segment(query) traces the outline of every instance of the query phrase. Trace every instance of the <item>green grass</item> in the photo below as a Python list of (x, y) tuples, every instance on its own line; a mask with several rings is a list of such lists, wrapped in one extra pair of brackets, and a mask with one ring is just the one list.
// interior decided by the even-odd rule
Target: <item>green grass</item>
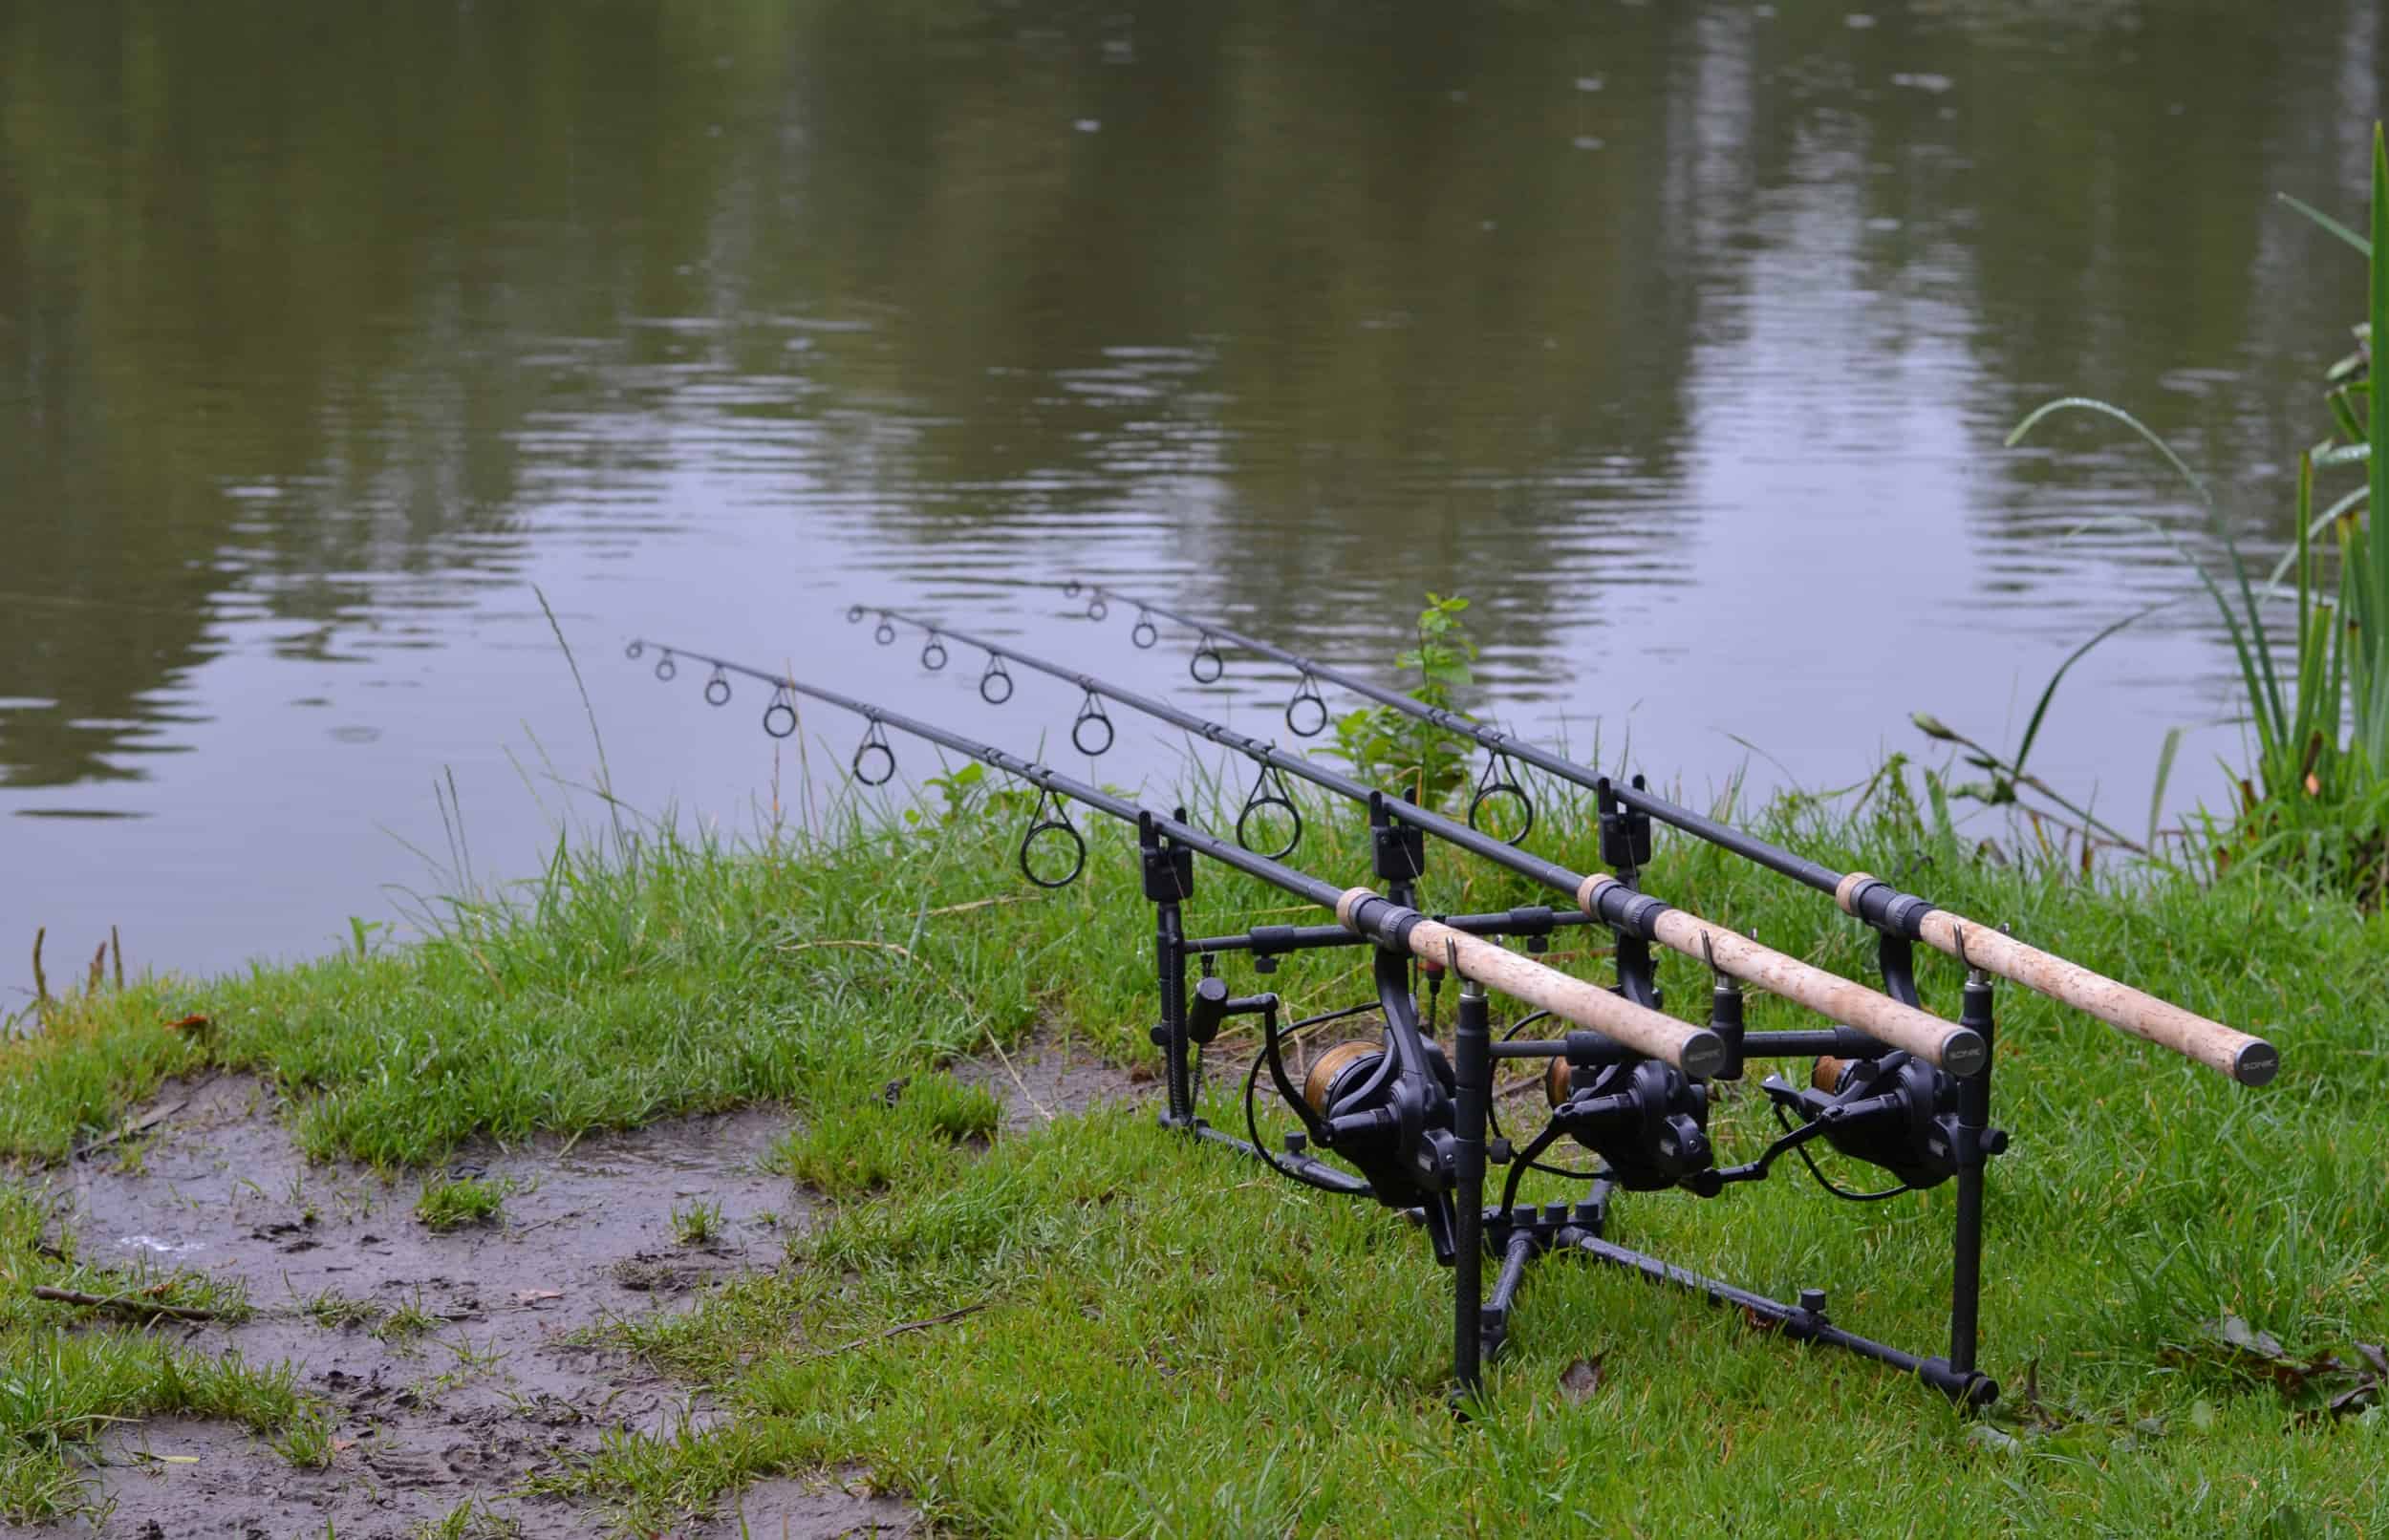
[(917, 1076), (864, 1102), (823, 1107), (815, 1117), (789, 1134), (775, 1151), (772, 1169), (786, 1172), (803, 1185), (833, 1196), (849, 1196), (882, 1189), (906, 1177), (917, 1183), (929, 1175), (954, 1172), (960, 1164), (960, 1145), (992, 1137), (1001, 1121), (1001, 1105), (983, 1087), (964, 1086), (946, 1074)]
[[(57, 1001), (51, 1036), (6, 1050), (0, 1147), (36, 1164), (114, 1124), (166, 1076), (218, 1065), (271, 1078), (312, 1152), (430, 1169), (470, 1137), (573, 1133), (765, 1100), (792, 1109), (782, 1167), (836, 1201), (790, 1243), (788, 1265), (742, 1276), (691, 1314), (621, 1330), (629, 1345), (732, 1411), (707, 1430), (615, 1441), (538, 1483), (600, 1504), (630, 1531), (663, 1530), (761, 1473), (856, 1465), (961, 1533), (1942, 1532), (2378, 1534), (2389, 1522), (2389, 1412), (2334, 1418), (2242, 1371), (2210, 1342), (2215, 1321), (2234, 1314), (2303, 1356), (2387, 1337), (2389, 921), (2249, 868), (2214, 883), (1995, 866), (1886, 781), (1861, 814), (1786, 802), (1760, 821), (1820, 860), (1892, 875), (1957, 909), (2275, 1039), (2288, 1063), (2277, 1084), (2254, 1093), (2021, 991), (2003, 990), (1996, 1118), (2015, 1138), (1991, 1173), (1985, 1357), (2015, 1403), (2034, 1364), (2040, 1412), (1970, 1427), (1926, 1391), (1846, 1357), (1800, 1348), (1681, 1294), (1564, 1260), (1540, 1267), (1473, 1422), (1444, 1408), (1449, 1286), (1418, 1233), (1380, 1210), (1302, 1191), (1124, 1110), (1003, 1132), (992, 1099), (941, 1072), (953, 1059), (1056, 1023), (1124, 1063), (1151, 1058), (1151, 924), (1126, 833), (1090, 821), (1087, 878), (1061, 893), (1030, 892), (1010, 867), (1019, 811), (977, 793), (957, 816), (747, 848), (650, 836), (604, 859), (565, 854), (511, 906), (460, 902), (440, 940), (381, 955)], [(1822, 1196), (1798, 1173), (1710, 1203), (1668, 1193), (1621, 1203), (1620, 1238), (1769, 1293), (1824, 1286), (1851, 1328), (1929, 1352), (1943, 1339), (1949, 1190), (1856, 1209)], [(1872, 946), (1826, 899), (1663, 834), (1650, 890), (1833, 970), (1868, 976)], [(1367, 988), (1362, 956), (1306, 953), (1264, 982), (1232, 966), (1234, 988), (1276, 988), (1298, 1012), (1354, 1002)], [(1203, 866), (1189, 922), (1202, 932), (1309, 917), (1258, 884)], [(1545, 896), (1440, 851), (1426, 885), (1434, 909), (1495, 909)], [(1365, 829), (1349, 809), (1310, 807), (1305, 866), (1338, 881), (1365, 880)], [(1592, 870), (1594, 839), (1583, 807), (1555, 800), (1531, 844), (1541, 855)], [(1720, 1107), (1713, 1131), (1730, 1160), (1765, 1137), (1764, 1108), (1748, 1095)], [(1241, 1123), (1225, 1086), (1243, 1070), (1224, 1041), (1214, 1052), (1211, 1120)], [(1574, 931), (1546, 960), (1603, 977), (1601, 938)], [(1662, 971), (1679, 1011), (1706, 996), (1698, 968), (1669, 957)], [(204, 1010), (217, 1025), (202, 1043), (157, 1031), (160, 1015)], [(1579, 1403), (1559, 1383), (1576, 1358), (1599, 1358), (1600, 1388)], [(1932, 961), (1927, 1003), (1954, 1008), (1954, 969)], [(1801, 1023), (1781, 1001), (1753, 1000), (1754, 1027)]]
[(499, 1221), (507, 1190), (505, 1184), (477, 1179), (436, 1176), (425, 1181), (414, 1210), (417, 1221), (432, 1230), (442, 1231)]
[(294, 1390), (288, 1368), (250, 1366), (236, 1354), (219, 1357), (184, 1350), (163, 1336), (120, 1323), (125, 1317), (91, 1307), (36, 1299), (31, 1291), (43, 1285), (98, 1295), (208, 1310), (236, 1322), (251, 1313), (243, 1289), (202, 1273), (99, 1266), (80, 1260), (46, 1189), (31, 1182), (0, 1182), (0, 1516), (33, 1521), (74, 1513), (87, 1502), (79, 1456), (101, 1432), (118, 1422), (175, 1415), (225, 1418), (285, 1442), (286, 1452), (300, 1464), (330, 1448), (318, 1417)]
[(675, 1205), (670, 1211), (669, 1219), (676, 1241), (685, 1247), (703, 1247), (718, 1241), (725, 1230), (723, 1209), (720, 1204), (694, 1198), (685, 1205)]

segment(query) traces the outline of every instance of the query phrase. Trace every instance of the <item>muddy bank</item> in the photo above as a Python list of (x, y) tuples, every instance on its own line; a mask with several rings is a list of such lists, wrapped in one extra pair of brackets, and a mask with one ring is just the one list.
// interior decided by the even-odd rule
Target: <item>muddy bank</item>
[[(587, 1535), (602, 1528), (602, 1516), (556, 1501), (506, 1495), (533, 1472), (594, 1449), (613, 1430), (664, 1433), (703, 1425), (716, 1414), (702, 1399), (579, 1337), (612, 1318), (685, 1309), (707, 1284), (739, 1271), (782, 1264), (787, 1236), (806, 1222), (804, 1195), (758, 1164), (788, 1121), (784, 1112), (752, 1111), (672, 1121), (629, 1133), (471, 1152), (450, 1166), (507, 1189), (500, 1221), (434, 1233), (414, 1215), (420, 1185), (300, 1158), (269, 1091), (236, 1076), (168, 1090), (157, 1105), (167, 1114), (138, 1134), (56, 1174), (54, 1184), (93, 1260), (146, 1260), (239, 1276), (259, 1312), (238, 1327), (216, 1324), (174, 1328), (193, 1348), (239, 1351), (255, 1363), (286, 1360), (337, 1419), (332, 1465), (297, 1470), (260, 1441), (220, 1423), (167, 1420), (123, 1429), (101, 1441), (95, 1493), (112, 1513), (46, 1531), (115, 1536), (325, 1536), (403, 1540), (470, 1500), (486, 1505), (492, 1533)], [(743, 1504), (749, 1533), (796, 1536), (909, 1532), (911, 1516), (901, 1505), (830, 1484), (766, 1482), (725, 1505), (721, 1522), (695, 1532), (738, 1534), (733, 1501)]]
[(1134, 1068), (1123, 1068), (1107, 1061), (1057, 1033), (1044, 1030), (1018, 1047), (958, 1060), (949, 1069), (956, 1080), (987, 1088), (1003, 1106), (1003, 1128), (1010, 1132), (1029, 1131), (1060, 1116), (1085, 1112), (1103, 1105), (1158, 1100), (1160, 1088), (1155, 1066), (1141, 1059)]

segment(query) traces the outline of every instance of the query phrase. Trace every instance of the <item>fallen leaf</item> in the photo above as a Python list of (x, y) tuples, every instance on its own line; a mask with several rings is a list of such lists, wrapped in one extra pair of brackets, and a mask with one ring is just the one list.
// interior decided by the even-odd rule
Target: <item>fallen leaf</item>
[(2024, 1448), (2022, 1443), (2012, 1435), (1988, 1423), (1978, 1422), (1969, 1427), (1963, 1437), (1965, 1444), (1977, 1448), (2003, 1453), (2018, 1453)]
[(1578, 1358), (1560, 1374), (1559, 1382), (1561, 1393), (1571, 1403), (1582, 1404), (1597, 1391), (1601, 1383), (1601, 1356), (1589, 1359)]
[(2281, 1360), (2287, 1356), (2282, 1344), (2269, 1333), (2255, 1330), (2244, 1319), (2235, 1315), (2225, 1315), (2213, 1334), (2227, 1345), (2243, 1352), (2272, 1360)]

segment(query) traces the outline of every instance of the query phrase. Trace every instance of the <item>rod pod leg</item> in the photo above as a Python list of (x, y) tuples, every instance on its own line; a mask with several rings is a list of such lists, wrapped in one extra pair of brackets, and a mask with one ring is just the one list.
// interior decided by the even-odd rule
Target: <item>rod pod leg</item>
[(1172, 1127), (1192, 1127), (1194, 1121), (1194, 1092), (1187, 1024), (1184, 936), (1179, 907), (1174, 901), (1156, 905), (1155, 954), (1160, 1014), (1153, 1035), (1165, 1057), (1166, 1110), (1162, 1122)]
[(1483, 1227), (1487, 1125), (1492, 1076), (1489, 998), (1482, 983), (1461, 979), (1453, 1044), (1455, 1095), (1454, 1166), (1454, 1301), (1453, 1333), (1455, 1395), (1462, 1400), (1474, 1396), (1481, 1386)]
[(1991, 1070), (1989, 1051), (1994, 1044), (1993, 989), (1988, 974), (1975, 969), (1967, 979), (1959, 1021), (1981, 1035), (1987, 1049), (1985, 1068), (1958, 1081), (1956, 1203), (1953, 1230), (1949, 1351), (1946, 1358), (1926, 1360), (1924, 1376), (1961, 1406), (1975, 1410), (1990, 1405), (2000, 1393), (1996, 1382), (1978, 1369), (1983, 1208), (1988, 1159), (2005, 1147), (2006, 1135), (1989, 1125)]
[(1199, 1125), (1194, 1114), (1196, 1045), (1190, 1040), (1185, 973), (1187, 955), (1180, 904), (1193, 895), (1193, 851), (1162, 838), (1150, 815), (1139, 813), (1138, 829), (1144, 894), (1155, 907), (1155, 959), (1159, 1017), (1150, 1036), (1165, 1057), (1166, 1109), (1161, 1120), (1165, 1126), (1191, 1129)]

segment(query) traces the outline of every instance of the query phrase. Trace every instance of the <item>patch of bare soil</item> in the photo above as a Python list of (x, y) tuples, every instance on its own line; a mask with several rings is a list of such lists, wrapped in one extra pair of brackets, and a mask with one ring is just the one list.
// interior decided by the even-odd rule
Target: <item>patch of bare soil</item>
[(1020, 1047), (956, 1061), (949, 1071), (958, 1082), (984, 1086), (1002, 1102), (1006, 1131), (1029, 1130), (1062, 1115), (1083, 1112), (1103, 1104), (1144, 1101), (1158, 1090), (1157, 1082), (1110, 1063), (1050, 1033), (1041, 1033)]
[[(239, 1274), (259, 1313), (248, 1323), (174, 1328), (194, 1348), (293, 1365), (301, 1387), (334, 1410), (336, 1452), (328, 1469), (299, 1470), (261, 1441), (225, 1424), (172, 1419), (123, 1428), (100, 1441), (97, 1495), (113, 1508), (95, 1527), (105, 1535), (402, 1540), (471, 1500), (494, 1522), (473, 1531), (540, 1537), (596, 1533), (601, 1517), (558, 1501), (510, 1496), (527, 1475), (594, 1449), (611, 1430), (660, 1433), (705, 1426), (715, 1410), (613, 1351), (571, 1339), (606, 1320), (686, 1308), (706, 1285), (741, 1270), (774, 1267), (807, 1208), (793, 1186), (758, 1168), (786, 1116), (764, 1110), (678, 1120), (628, 1133), (465, 1155), (450, 1170), (509, 1185), (501, 1222), (437, 1234), (415, 1220), (416, 1184), (386, 1185), (366, 1170), (304, 1163), (266, 1089), (227, 1076), (167, 1094), (137, 1144), (96, 1153), (64, 1177), (84, 1254)], [(745, 1494), (752, 1535), (823, 1536), (890, 1531), (910, 1513), (893, 1501), (775, 1481)], [(685, 1242), (685, 1215), (700, 1203), (720, 1213), (710, 1235)]]
[(903, 1503), (891, 1497), (870, 1495), (858, 1483), (828, 1486), (785, 1480), (766, 1480), (751, 1485), (706, 1527), (691, 1531), (691, 1540), (908, 1540), (919, 1531), (918, 1516)]

